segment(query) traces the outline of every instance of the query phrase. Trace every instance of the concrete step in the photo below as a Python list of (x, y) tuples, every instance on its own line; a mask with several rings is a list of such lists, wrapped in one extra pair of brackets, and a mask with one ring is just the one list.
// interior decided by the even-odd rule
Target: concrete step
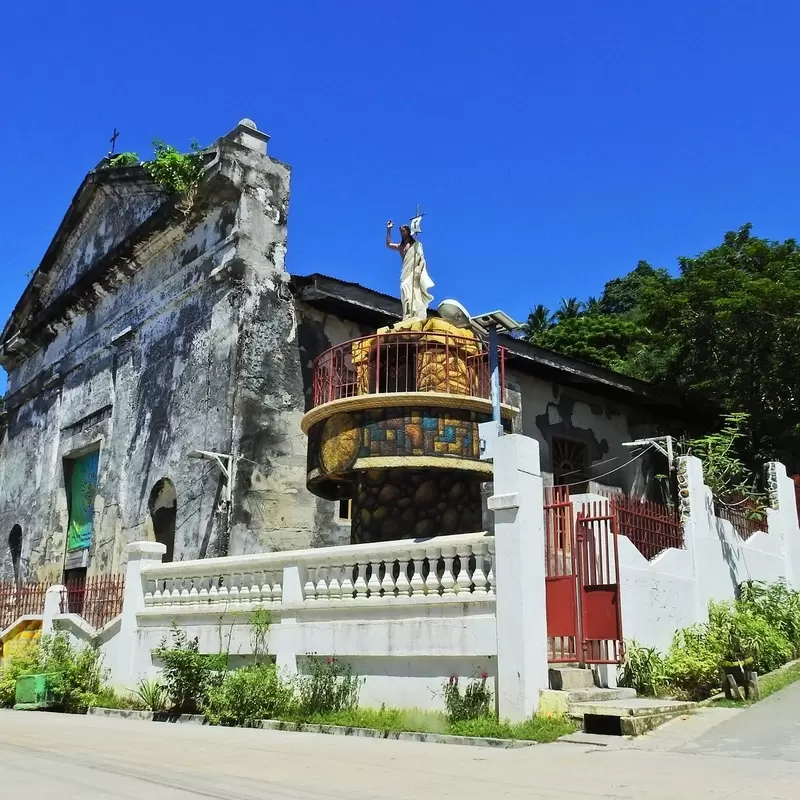
[(540, 704), (539, 709), (544, 713), (556, 715), (567, 715), (571, 704), (577, 703), (611, 701), (634, 699), (636, 695), (636, 690), (628, 688), (618, 688), (612, 689), (597, 687), (578, 689), (568, 691), (544, 690), (540, 691)]
[(611, 701), (636, 699), (637, 695), (636, 690), (631, 688), (610, 688), (595, 687), (588, 689), (582, 689), (572, 690), (565, 693), (570, 704), (578, 703)]
[(567, 715), (583, 721), (583, 731), (589, 733), (638, 736), (675, 717), (689, 712), (697, 705), (691, 702), (643, 698), (622, 700), (592, 701), (569, 703)]
[(562, 667), (549, 667), (549, 684), (551, 689), (562, 691), (593, 688), (595, 685), (594, 674), (591, 669), (567, 666)]

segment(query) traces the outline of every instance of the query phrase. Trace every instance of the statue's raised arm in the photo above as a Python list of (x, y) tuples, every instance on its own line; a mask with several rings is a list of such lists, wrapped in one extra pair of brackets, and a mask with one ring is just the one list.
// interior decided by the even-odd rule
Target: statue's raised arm
[(386, 224), (386, 246), (390, 249), (399, 250), (401, 245), (391, 242), (392, 231), (394, 224), (392, 220), (388, 220)]

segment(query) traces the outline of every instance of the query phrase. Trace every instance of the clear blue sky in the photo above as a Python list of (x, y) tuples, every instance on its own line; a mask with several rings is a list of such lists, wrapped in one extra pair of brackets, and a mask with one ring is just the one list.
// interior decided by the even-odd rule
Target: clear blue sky
[(396, 294), (400, 259), (382, 247), (385, 219), (406, 220), (419, 202), (427, 213), (423, 238), (437, 298), (457, 296), (474, 312), (500, 307), (521, 319), (538, 301), (554, 307), (562, 296), (599, 294), (605, 281), (632, 268), (639, 258), (674, 269), (677, 256), (694, 254), (718, 243), (725, 231), (751, 220), (758, 235), (782, 239), (800, 233), (800, 65), (797, 42), (800, 6), (787, 0), (759, 4), (737, 0), (670, 3), (642, 2), (501, 2), (384, 3), (379, 0), (232, 3), (110, 2), (55, 3), (33, 0), (4, 7), (0, 38), (0, 275), (0, 315), (5, 321), (26, 283), (25, 273), (37, 265), (85, 173), (105, 154), (113, 127), (122, 132), (117, 147), (147, 156), (154, 136), (183, 147), (193, 138), (205, 145), (248, 116), (271, 135), (270, 153), (294, 167), (289, 226), (289, 270), (298, 273), (322, 272)]

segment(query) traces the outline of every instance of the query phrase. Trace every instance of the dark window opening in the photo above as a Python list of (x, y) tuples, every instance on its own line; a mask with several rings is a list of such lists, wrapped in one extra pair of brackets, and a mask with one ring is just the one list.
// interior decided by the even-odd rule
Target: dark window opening
[(339, 500), (338, 507), (338, 519), (343, 520), (352, 520), (352, 500), (348, 498), (343, 499)]
[(167, 478), (163, 478), (156, 483), (151, 492), (149, 502), (149, 510), (153, 526), (155, 540), (166, 546), (166, 552), (163, 558), (163, 562), (172, 562), (174, 558), (174, 552), (177, 514), (177, 495), (173, 482)]
[(587, 444), (557, 437), (553, 437), (551, 441), (551, 464), (555, 485), (569, 485), (572, 494), (579, 494), (587, 491), (589, 478), (589, 454)]
[(17, 524), (13, 526), (8, 538), (8, 544), (10, 552), (15, 584), (21, 581), (21, 563), (22, 541), (22, 527)]
[(87, 572), (86, 568), (78, 568), (74, 569), (66, 570), (64, 574), (64, 583), (66, 590), (66, 606), (62, 608), (62, 613), (66, 612), (73, 614), (82, 615), (84, 610), (85, 597), (86, 593), (86, 578)]

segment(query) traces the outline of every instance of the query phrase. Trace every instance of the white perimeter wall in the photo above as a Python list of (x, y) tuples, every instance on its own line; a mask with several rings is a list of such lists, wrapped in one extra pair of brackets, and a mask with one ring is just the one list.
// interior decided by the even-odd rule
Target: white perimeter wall
[(668, 549), (649, 562), (625, 536), (619, 536), (620, 582), (623, 634), (625, 639), (635, 639), (641, 644), (665, 651), (669, 646), (677, 629), (707, 620), (708, 601), (733, 600), (739, 583), (750, 579), (771, 582), (783, 579), (797, 588), (795, 576), (800, 577), (800, 538), (793, 484), (782, 464), (770, 464), (769, 469), (775, 485), (771, 495), (771, 508), (767, 509), (765, 531), (757, 532), (744, 541), (731, 523), (714, 516), (712, 493), (703, 482), (702, 463), (692, 456), (680, 459), (685, 549)]

